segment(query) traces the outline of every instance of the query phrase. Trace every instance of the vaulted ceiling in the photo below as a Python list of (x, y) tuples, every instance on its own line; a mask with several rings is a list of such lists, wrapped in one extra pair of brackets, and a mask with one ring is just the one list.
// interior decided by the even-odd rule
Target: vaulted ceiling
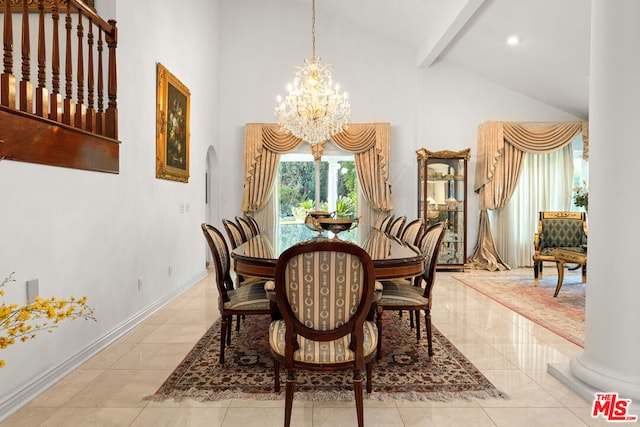
[[(440, 61), (449, 62), (501, 85), (584, 119), (588, 119), (588, 89), (590, 26), (590, 0), (324, 0), (316, 0), (316, 9), (321, 14), (337, 14), (351, 24), (378, 35), (411, 47), (416, 53), (416, 67), (429, 67)], [(520, 41), (515, 45), (509, 45), (506, 38), (517, 35)]]

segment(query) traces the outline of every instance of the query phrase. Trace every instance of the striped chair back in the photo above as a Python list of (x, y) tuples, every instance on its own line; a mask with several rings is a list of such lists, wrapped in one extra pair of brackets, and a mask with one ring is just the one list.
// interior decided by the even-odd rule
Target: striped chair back
[(420, 218), (412, 221), (406, 226), (402, 233), (401, 240), (409, 244), (413, 245), (417, 245), (422, 234), (424, 230), (424, 220)]
[(223, 218), (222, 222), (232, 247), (234, 249), (245, 242), (247, 240), (245, 235), (241, 228), (237, 224), (230, 220), (224, 219)]

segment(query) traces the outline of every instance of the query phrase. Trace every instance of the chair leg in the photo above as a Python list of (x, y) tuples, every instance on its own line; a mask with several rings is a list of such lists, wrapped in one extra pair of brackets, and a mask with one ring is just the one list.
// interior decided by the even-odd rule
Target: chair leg
[(381, 352), (382, 344), (381, 346), (382, 338), (382, 316), (383, 310), (381, 306), (377, 306), (376, 320), (376, 324), (378, 332), (377, 352), (376, 356), (376, 360), (380, 361), (381, 357)]
[(372, 393), (372, 366), (373, 362), (370, 362), (366, 364), (366, 373), (367, 377), (366, 388), (367, 393), (370, 394)]
[(241, 317), (242, 316), (238, 315), (236, 317), (236, 331), (237, 333), (240, 329)]
[(430, 311), (431, 310), (427, 309), (425, 311), (425, 323), (428, 345), (428, 350), (429, 360), (431, 361), (433, 357), (434, 352), (433, 354), (432, 333), (432, 327)]
[(231, 344), (231, 338), (232, 320), (232, 316), (228, 316), (227, 327), (227, 346), (230, 346)]
[(284, 423), (285, 427), (289, 427), (291, 424), (291, 418), (293, 399), (295, 384), (295, 371), (291, 369), (288, 372), (286, 381), (285, 404), (285, 421)]
[(421, 337), (420, 328), (420, 311), (418, 310), (415, 311), (416, 331), (416, 337), (417, 341), (420, 341)]
[(224, 357), (225, 343), (228, 326), (227, 324), (228, 322), (228, 316), (222, 316), (221, 321), (221, 328), (220, 349), (220, 355), (219, 360), (220, 364), (224, 364)]
[(363, 379), (361, 374), (361, 370), (355, 368), (353, 375), (353, 385), (356, 405), (358, 424), (359, 427), (364, 427), (363, 392), (362, 385)]
[(410, 320), (410, 327), (412, 330), (415, 326), (414, 319), (414, 315), (413, 311), (409, 310)]
[(274, 360), (274, 392), (279, 394), (280, 390), (280, 367), (279, 363), (276, 359), (272, 359)]
[(541, 263), (537, 261), (534, 263), (533, 271), (534, 269), (534, 286), (538, 286), (539, 268), (539, 267)]

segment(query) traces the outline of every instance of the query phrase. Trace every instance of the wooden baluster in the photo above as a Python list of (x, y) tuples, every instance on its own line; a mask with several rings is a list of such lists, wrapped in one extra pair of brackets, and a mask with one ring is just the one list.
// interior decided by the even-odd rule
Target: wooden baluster
[(94, 43), (93, 26), (93, 20), (89, 17), (89, 27), (87, 39), (88, 49), (88, 62), (87, 81), (88, 97), (86, 119), (86, 130), (95, 133), (96, 128), (95, 121), (96, 119), (94, 105), (94, 56), (93, 47)]
[(11, 1), (5, 1), (4, 14), (3, 48), (3, 64), (4, 68), (3, 72), (0, 76), (0, 104), (8, 107), (15, 108), (15, 97), (16, 93), (15, 82), (15, 77), (13, 74), (13, 39), (12, 22)]
[(23, 1), (22, 16), (22, 28), (21, 51), (22, 55), (21, 59), (22, 67), (22, 78), (19, 84), (19, 107), (21, 111), (32, 113), (33, 111), (33, 86), (30, 80), (30, 46), (29, 13), (29, 6), (27, 1)]
[(103, 102), (104, 98), (104, 89), (103, 66), (103, 37), (102, 39), (103, 30), (99, 27), (97, 48), (98, 54), (98, 62), (97, 91), (98, 97), (97, 102), (96, 125), (96, 133), (104, 136), (106, 127), (105, 125), (104, 104)]
[(48, 112), (48, 92), (46, 88), (46, 56), (45, 33), (44, 8), (44, 0), (38, 0), (39, 18), (38, 41), (38, 86), (36, 89), (36, 114), (41, 117), (46, 117)]
[(60, 59), (59, 36), (59, 13), (58, 0), (53, 0), (52, 7), (52, 92), (50, 96), (50, 112), (49, 119), (56, 121), (61, 121), (62, 117), (62, 98), (60, 94)]
[(111, 30), (109, 33), (105, 33), (109, 54), (108, 73), (108, 107), (106, 111), (106, 136), (110, 138), (117, 139), (118, 137), (118, 122), (117, 99), (117, 75), (116, 58), (117, 36), (116, 20), (109, 20), (108, 22), (111, 26)]
[(83, 40), (84, 34), (84, 30), (82, 22), (82, 14), (78, 11), (78, 15), (77, 35), (78, 39), (77, 60), (77, 76), (76, 87), (77, 91), (75, 115), (75, 127), (82, 129), (85, 129), (85, 123), (86, 107), (84, 104), (84, 57), (83, 53), (84, 49)]
[(72, 87), (73, 81), (71, 36), (72, 28), (72, 20), (70, 11), (71, 7), (68, 0), (66, 9), (67, 9), (65, 20), (66, 40), (65, 69), (65, 94), (63, 106), (63, 123), (70, 125), (73, 123), (72, 118), (74, 114), (73, 89)]

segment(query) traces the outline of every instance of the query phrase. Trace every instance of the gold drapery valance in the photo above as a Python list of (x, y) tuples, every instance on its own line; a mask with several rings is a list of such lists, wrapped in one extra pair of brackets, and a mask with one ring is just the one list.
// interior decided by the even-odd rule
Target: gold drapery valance
[(495, 249), (486, 210), (493, 210), (503, 208), (510, 199), (521, 175), (525, 153), (542, 154), (558, 150), (570, 142), (578, 133), (582, 131), (584, 159), (588, 159), (588, 122), (539, 123), (509, 122), (488, 122), (480, 125), (478, 139), (478, 155), (474, 191), (479, 194), (479, 208), (481, 212), (478, 240), (473, 255), (468, 259), (475, 267), (492, 270), (509, 268), (500, 258)]
[[(390, 125), (386, 123), (373, 123), (371, 124), (351, 124), (348, 129), (332, 137), (332, 141), (340, 148), (354, 154), (359, 181), (365, 198), (374, 210), (381, 211), (388, 211), (392, 209), (388, 167), (390, 151)], [(244, 158), (245, 162), (245, 176), (242, 212), (254, 212), (259, 210), (265, 205), (274, 183), (280, 155), (292, 151), (304, 142), (300, 138), (282, 132), (277, 124), (250, 123), (246, 125)], [(315, 161), (320, 161), (325, 142), (311, 146)]]

